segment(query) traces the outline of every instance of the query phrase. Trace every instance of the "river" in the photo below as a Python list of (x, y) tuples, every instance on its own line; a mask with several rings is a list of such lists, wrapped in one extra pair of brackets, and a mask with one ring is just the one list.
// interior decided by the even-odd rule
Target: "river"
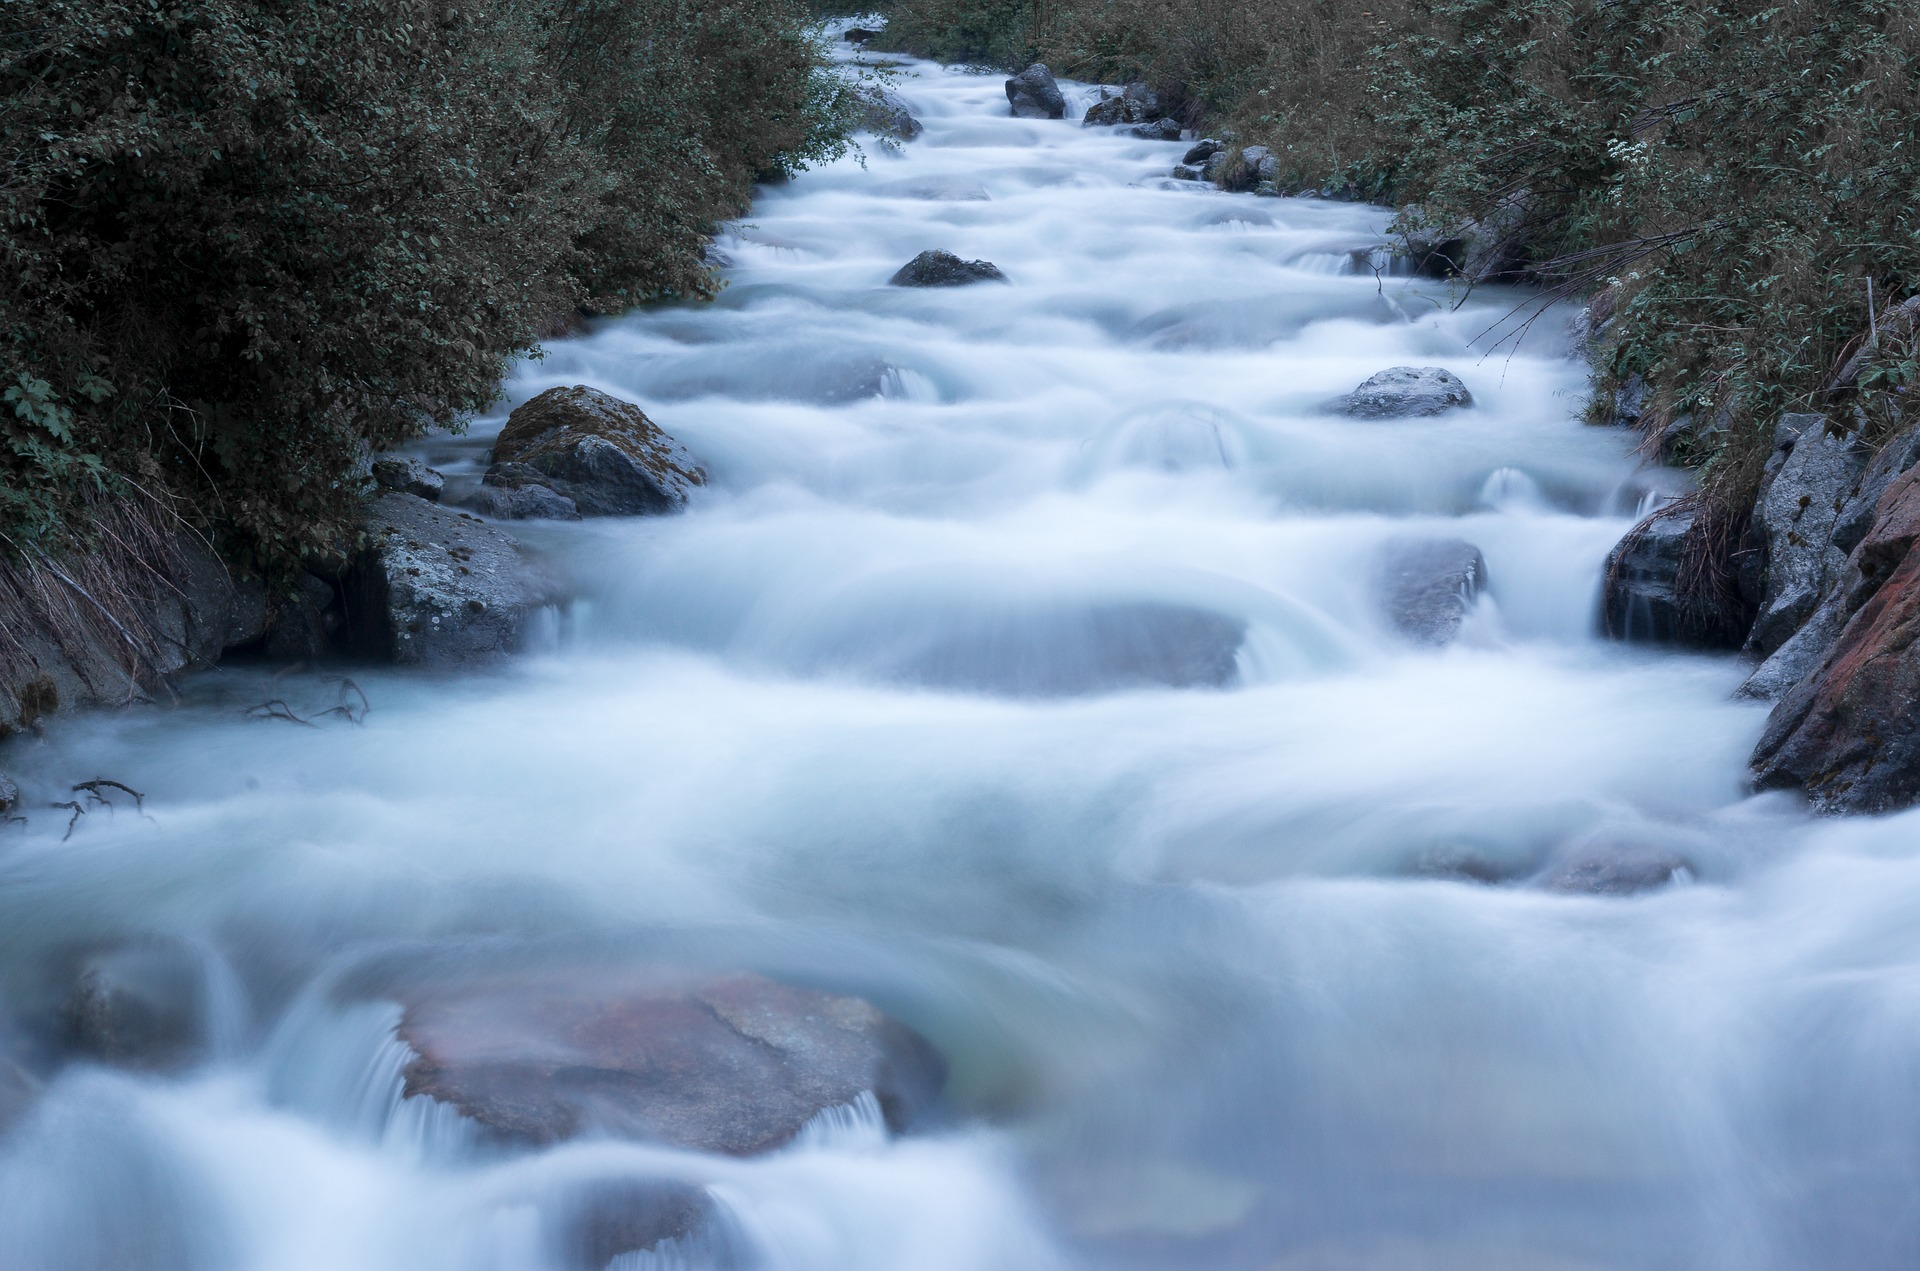
[[(622, 1255), (618, 1271), (721, 1265), (796, 1271), (1256, 1268), (1266, 1271), (1541, 1271), (1911, 1267), (1920, 1255), (1920, 817), (1814, 822), (1785, 796), (1749, 797), (1743, 767), (1766, 708), (1734, 700), (1736, 660), (1607, 643), (1594, 620), (1605, 554), (1666, 479), (1643, 471), (1629, 436), (1578, 421), (1585, 380), (1565, 311), (1518, 329), (1519, 295), (1354, 268), (1391, 216), (1379, 207), (1230, 195), (1163, 179), (1183, 147), (1007, 114), (1000, 79), (911, 64), (899, 85), (927, 134), (771, 187), (721, 241), (728, 285), (716, 302), (605, 319), (517, 370), (500, 413), (422, 453), (469, 482), (506, 408), (550, 386), (586, 382), (637, 402), (705, 461), (714, 479), (685, 516), (525, 526), (582, 596), (524, 659), (468, 676), (354, 672), (373, 710), (304, 727), (244, 712), (272, 698), (305, 713), (334, 700), (337, 674), (226, 668), (189, 684), (178, 707), (67, 718), (7, 757), (31, 790), (107, 776), (145, 792), (144, 810), (35, 811), (0, 842), (0, 984), (25, 1036), (59, 1007), (61, 952), (90, 941), (167, 941), (196, 958), (204, 1061), (168, 1076), (68, 1064), (0, 1145), (0, 1269), (24, 1271), (549, 1271), (530, 1216), (568, 1180), (630, 1170), (703, 1182), (738, 1230), (732, 1246)], [(555, 945), (739, 967), (871, 999), (933, 1040), (952, 1067), (943, 1122), (893, 1142), (858, 1125), (746, 1162), (605, 1142), (499, 1155), (399, 1092), (393, 1008), (351, 988), (370, 960)], [(1449, 648), (1410, 645), (1380, 611), (1381, 554), (1418, 537), (1463, 538), (1483, 551), (1490, 586)], [(1377, 370), (1403, 364), (1452, 368), (1477, 404), (1433, 419), (1354, 421), (1323, 406)], [(997, 262), (1010, 283), (928, 291), (885, 286), (895, 268), (928, 247)], [(1611, 860), (1680, 862), (1666, 884), (1619, 895), (1577, 885)], [(1223, 666), (1190, 651), (1241, 630)]]

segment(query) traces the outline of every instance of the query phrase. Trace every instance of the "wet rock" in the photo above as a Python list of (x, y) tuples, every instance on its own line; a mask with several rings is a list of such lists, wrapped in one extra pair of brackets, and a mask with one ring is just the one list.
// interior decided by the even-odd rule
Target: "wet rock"
[(1211, 138), (1204, 138), (1195, 142), (1183, 155), (1182, 163), (1189, 165), (1204, 165), (1216, 155), (1222, 152), (1224, 146), (1221, 141)]
[(164, 603), (155, 616), (164, 641), (177, 651), (162, 667), (168, 673), (180, 670), (202, 669), (215, 665), (226, 651), (251, 645), (265, 635), (270, 624), (270, 599), (264, 583), (256, 577), (231, 569), (195, 537), (182, 542), (178, 590), (170, 604)]
[(605, 1134), (742, 1157), (783, 1147), (817, 1114), (872, 1094), (891, 1128), (903, 1131), (930, 1107), (944, 1085), (944, 1063), (925, 1041), (863, 1000), (788, 986), (754, 976), (658, 972), (642, 980), (584, 988), (575, 980), (539, 976), (435, 989), (408, 1001), (399, 1036), (417, 1056), (405, 1071), (406, 1093), (444, 1101), (506, 1141), (539, 1145), (587, 1134)]
[(413, 495), (389, 493), (374, 502), (365, 524), (370, 545), (350, 566), (342, 583), (346, 646), (357, 655), (410, 665), (451, 666), (489, 659), (521, 647), (534, 612), (558, 599), (556, 590), (507, 534), (471, 515), (441, 508)]
[(1177, 180), (1198, 182), (1204, 178), (1204, 168), (1182, 163), (1174, 166), (1170, 174), (1173, 179)]
[(383, 490), (412, 494), (437, 503), (444, 492), (444, 479), (441, 474), (414, 456), (390, 454), (376, 457), (371, 464), (371, 475), (376, 485)]
[(1485, 588), (1486, 566), (1481, 552), (1474, 544), (1458, 539), (1431, 540), (1405, 540), (1389, 543), (1382, 553), (1378, 583), (1385, 616), (1397, 631), (1416, 643), (1437, 647), (1453, 642), (1467, 614)]
[(1876, 523), (1851, 554), (1849, 565), (1857, 574), (1847, 596), (1860, 602), (1825, 655), (1775, 707), (1750, 763), (1760, 788), (1801, 788), (1820, 811), (1881, 813), (1920, 803), (1920, 651), (1920, 536), (1920, 470), (1911, 470), (1889, 484), (1879, 501)]
[(1630, 374), (1614, 390), (1604, 424), (1608, 426), (1627, 428), (1636, 428), (1645, 408), (1649, 390), (1643, 378), (1637, 374)]
[(1008, 282), (1003, 272), (991, 262), (980, 260), (966, 261), (949, 252), (935, 249), (922, 252), (896, 272), (889, 281), (889, 285), (909, 287), (941, 287), (960, 286), (989, 281)]
[(1127, 85), (1119, 95), (1103, 95), (1102, 100), (1089, 107), (1083, 120), (1083, 126), (1099, 126), (1147, 123), (1159, 114), (1159, 99), (1144, 82), (1135, 82)]
[(463, 506), (487, 516), (502, 520), (579, 520), (580, 512), (574, 501), (541, 482), (537, 474), (521, 465), (495, 464), (483, 478), (482, 485), (463, 501)]
[(1527, 268), (1526, 254), (1532, 232), (1529, 216), (1534, 202), (1528, 191), (1518, 191), (1502, 200), (1485, 218), (1442, 223), (1417, 204), (1404, 208), (1394, 224), (1416, 274), (1436, 278), (1460, 278), (1476, 283), (1523, 280)]
[(1686, 540), (1695, 520), (1692, 508), (1682, 506), (1660, 512), (1632, 529), (1608, 556), (1604, 578), (1603, 627), (1610, 637), (1632, 642), (1699, 643), (1697, 624), (1680, 601), (1677, 589)]
[(1183, 130), (1178, 121), (1168, 118), (1160, 118), (1134, 127), (1129, 130), (1131, 135), (1139, 139), (1157, 141), (1176, 142), (1182, 140)]
[(151, 940), (128, 943), (89, 953), (81, 959), (61, 1017), (62, 1042), (72, 1052), (107, 1064), (152, 1071), (177, 1071), (201, 1058), (205, 1050), (206, 978), (205, 960), (187, 947), (169, 941)]
[(0, 774), (0, 818), (10, 818), (17, 813), (21, 802), (21, 794), (17, 784), (10, 777)]
[(844, 36), (846, 42), (857, 45), (866, 43), (879, 36), (879, 32), (857, 26), (848, 28)]
[(869, 86), (857, 90), (856, 128), (901, 143), (913, 141), (923, 134), (925, 128), (911, 113), (903, 101), (890, 91)]
[(654, 424), (638, 407), (590, 387), (578, 385), (547, 390), (514, 410), (496, 440), (492, 451), (493, 471), (513, 464), (509, 478), (493, 483), (510, 489), (539, 484), (571, 500), (581, 516), (652, 515), (682, 511), (693, 488), (706, 484), (704, 469), (686, 449)]
[(1267, 147), (1255, 145), (1245, 148), (1234, 161), (1226, 166), (1216, 180), (1227, 189), (1244, 192), (1252, 191), (1262, 184), (1273, 184), (1278, 178), (1278, 160)]
[(1754, 527), (1764, 545), (1766, 566), (1763, 596), (1747, 642), (1747, 650), (1764, 658), (1782, 646), (1814, 611), (1845, 565), (1847, 552), (1834, 540), (1836, 527), (1847, 500), (1867, 463), (1852, 435), (1834, 436), (1822, 414), (1787, 414), (1776, 425), (1775, 447), (1754, 512)]
[(1403, 367), (1388, 369), (1371, 376), (1338, 403), (1344, 414), (1359, 419), (1379, 419), (1436, 416), (1450, 409), (1472, 405), (1473, 398), (1463, 383), (1449, 371), (1438, 367)]
[(1065, 113), (1065, 101), (1049, 69), (1044, 64), (1034, 64), (1006, 81), (1005, 87), (1012, 115), (1019, 118), (1062, 119)]
[(271, 627), (259, 651), (266, 657), (278, 662), (299, 662), (326, 657), (336, 650), (344, 620), (337, 590), (333, 585), (309, 572), (302, 572), (290, 594), (276, 597)]

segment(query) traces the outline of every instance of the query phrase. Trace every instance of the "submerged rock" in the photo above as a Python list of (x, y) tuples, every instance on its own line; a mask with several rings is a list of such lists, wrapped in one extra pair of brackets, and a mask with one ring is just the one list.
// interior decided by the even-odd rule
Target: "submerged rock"
[(580, 385), (549, 389), (516, 408), (495, 441), (487, 484), (510, 490), (540, 485), (571, 501), (581, 516), (653, 515), (683, 510), (692, 489), (706, 484), (705, 470), (685, 448), (654, 424), (638, 407), (590, 387)]
[(126, 943), (90, 952), (80, 960), (61, 1018), (62, 1041), (68, 1050), (98, 1061), (143, 1070), (174, 1071), (193, 1063), (204, 1055), (207, 1037), (207, 970), (204, 957), (178, 942), (153, 939)]
[(371, 466), (371, 475), (376, 485), (384, 490), (415, 495), (433, 502), (439, 502), (444, 490), (444, 477), (414, 456), (389, 454), (376, 457)]
[(1052, 74), (1044, 64), (1034, 64), (1006, 81), (1005, 87), (1012, 115), (1019, 118), (1062, 119), (1065, 113), (1065, 101)]
[(1354, 418), (1379, 419), (1435, 416), (1453, 408), (1469, 406), (1474, 402), (1471, 394), (1458, 378), (1444, 368), (1401, 366), (1388, 369), (1371, 376), (1339, 401), (1341, 411)]
[(784, 1147), (816, 1114), (872, 1096), (890, 1128), (903, 1131), (932, 1106), (945, 1082), (944, 1062), (924, 1040), (865, 1001), (781, 984), (757, 976), (659, 972), (643, 980), (583, 988), (572, 980), (540, 976), (433, 989), (408, 1000), (398, 1035), (416, 1055), (405, 1071), (405, 1092), (446, 1102), (502, 1140), (539, 1146), (587, 1134), (603, 1134), (740, 1157)]
[(1404, 540), (1388, 544), (1382, 554), (1379, 575), (1380, 596), (1387, 619), (1403, 635), (1417, 643), (1439, 647), (1454, 641), (1466, 615), (1486, 587), (1486, 564), (1478, 547), (1459, 539)]
[(1176, 142), (1182, 139), (1183, 129), (1177, 121), (1169, 118), (1161, 118), (1132, 127), (1129, 131), (1132, 136), (1145, 140)]
[(921, 253), (895, 273), (889, 281), (889, 285), (909, 287), (937, 287), (960, 286), (989, 281), (1006, 282), (1007, 278), (997, 266), (985, 260), (966, 261), (950, 252), (934, 249)]
[(533, 613), (558, 599), (555, 590), (506, 533), (468, 514), (442, 509), (413, 495), (388, 494), (375, 501), (366, 523), (370, 547), (353, 561), (341, 583), (347, 616), (346, 645), (355, 654), (406, 664), (446, 666), (486, 659), (520, 648)]
[(1555, 891), (1610, 896), (1628, 895), (1656, 889), (1692, 877), (1692, 869), (1684, 858), (1662, 848), (1626, 845), (1591, 846), (1571, 853), (1548, 870), (1540, 880), (1542, 886)]

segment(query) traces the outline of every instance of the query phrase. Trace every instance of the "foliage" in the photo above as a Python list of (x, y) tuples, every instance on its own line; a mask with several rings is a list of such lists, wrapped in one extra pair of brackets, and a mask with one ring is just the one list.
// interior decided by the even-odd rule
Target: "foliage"
[(803, 6), (738, 0), (515, 0), (459, 7), (438, 0), (13, 0), (0, 15), (0, 137), (7, 169), (0, 191), (0, 340), (6, 354), (0, 440), (0, 528), (11, 540), (51, 542), (82, 527), (88, 498), (117, 485), (157, 480), (258, 559), (279, 564), (330, 548), (351, 522), (365, 455), (489, 405), (506, 364), (561, 313), (709, 289), (701, 254), (711, 222), (741, 209), (754, 179), (833, 154), (844, 142), (852, 110), (809, 35)]

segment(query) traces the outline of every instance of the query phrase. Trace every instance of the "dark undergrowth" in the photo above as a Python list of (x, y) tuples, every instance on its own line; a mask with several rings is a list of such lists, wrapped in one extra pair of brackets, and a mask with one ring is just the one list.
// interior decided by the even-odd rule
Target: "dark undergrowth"
[(108, 551), (102, 500), (135, 500), (216, 537), (230, 558), (273, 572), (339, 549), (354, 525), (366, 457), (438, 425), (455, 427), (494, 400), (504, 369), (566, 315), (712, 291), (703, 253), (713, 222), (741, 211), (756, 179), (788, 172), (843, 149), (853, 119), (846, 86), (828, 70), (800, 0), (136, 0), (13, 0), (0, 9), (0, 244), (6, 270), (0, 280), (0, 549), (28, 567), (50, 552)]

